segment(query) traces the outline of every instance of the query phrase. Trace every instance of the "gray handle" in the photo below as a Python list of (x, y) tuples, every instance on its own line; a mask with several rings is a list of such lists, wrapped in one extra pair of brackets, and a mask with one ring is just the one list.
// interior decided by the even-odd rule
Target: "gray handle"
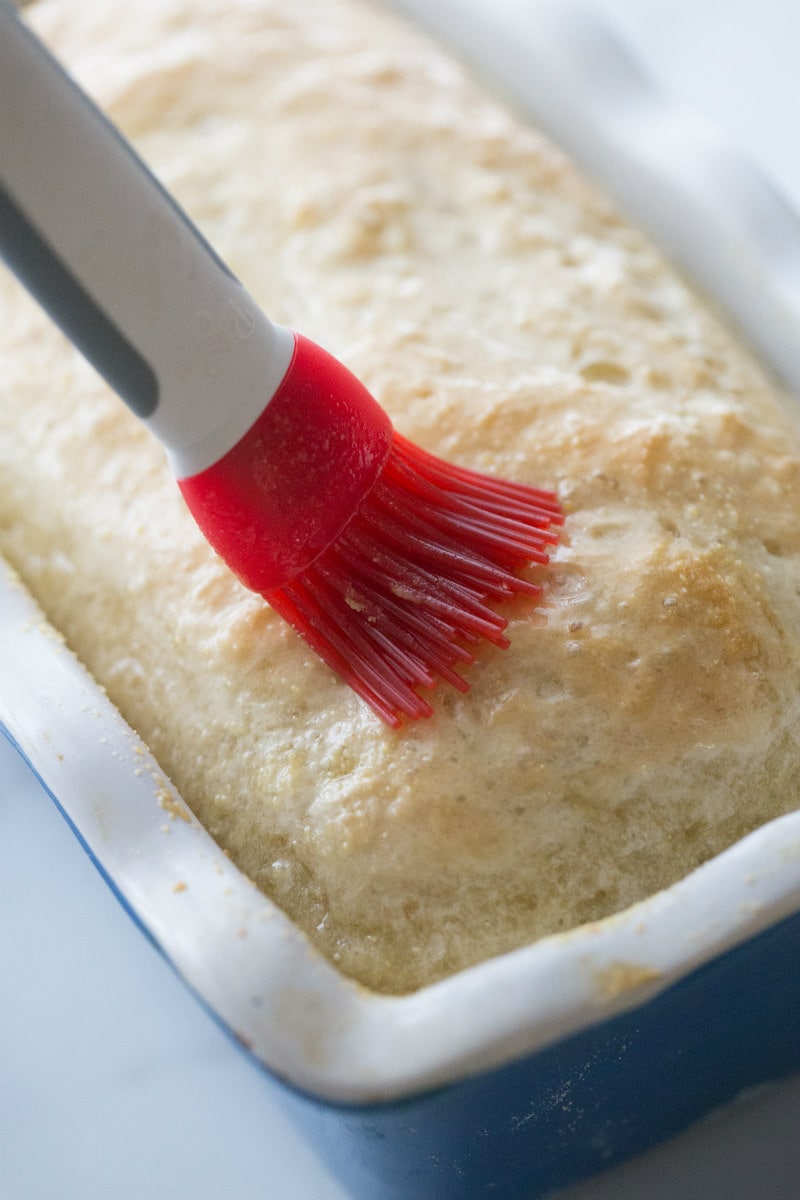
[(12, 269), (79, 348), (165, 445), (178, 476), (193, 474), (213, 463), (243, 436), (277, 388), (291, 360), (293, 341), (290, 332), (272, 324), (116, 129), (79, 88), (9, 6), (0, 3), (0, 251)]

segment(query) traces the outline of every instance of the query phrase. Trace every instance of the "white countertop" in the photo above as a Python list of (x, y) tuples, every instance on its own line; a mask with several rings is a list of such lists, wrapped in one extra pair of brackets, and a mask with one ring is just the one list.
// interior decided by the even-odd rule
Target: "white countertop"
[[(14, 751), (0, 740), (0, 1200), (221, 1200), (347, 1200), (346, 1194), (326, 1173), (281, 1110), (280, 1097), (179, 982), (113, 897), (48, 797)], [(585, 0), (586, 5), (609, 17), (654, 79), (677, 98), (722, 125), (800, 209), (800, 140), (793, 129), (800, 90), (795, 51), (800, 42), (800, 8), (779, 0)], [(794, 1078), (570, 1194), (569, 1200), (795, 1200), (800, 1192), (800, 1078)]]

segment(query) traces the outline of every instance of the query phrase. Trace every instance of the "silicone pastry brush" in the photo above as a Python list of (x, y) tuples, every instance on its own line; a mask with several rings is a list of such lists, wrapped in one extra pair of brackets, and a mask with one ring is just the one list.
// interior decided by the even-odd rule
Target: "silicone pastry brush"
[(342, 365), (307, 339), (269, 321), (116, 130), (75, 84), (10, 7), (0, 0), (0, 250), (12, 270), (163, 445), (186, 502), (210, 544), (247, 587), (260, 594), (379, 715), (392, 726), (433, 712), (419, 691), (441, 680), (468, 691), (458, 668), (474, 661), (474, 645), (484, 638), (504, 648), (507, 621), (494, 607), (518, 593), (537, 595), (540, 586), (519, 574), (528, 564), (544, 564), (563, 516), (554, 493), (491, 478), (444, 462), (414, 446), (394, 430), (382, 408)]

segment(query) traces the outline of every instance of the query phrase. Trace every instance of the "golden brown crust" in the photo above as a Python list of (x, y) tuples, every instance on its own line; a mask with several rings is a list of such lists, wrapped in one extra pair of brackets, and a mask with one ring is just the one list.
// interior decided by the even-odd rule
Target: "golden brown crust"
[(300, 328), (343, 358), (375, 391), (405, 434), (454, 460), (560, 490), (570, 513), (540, 607), (513, 609), (511, 651), (482, 653), (468, 698), (440, 692), (434, 719), (396, 735), (380, 725), (267, 609), (233, 582), (194, 530), (156, 447), (7, 278), (0, 280), (5, 319), (0, 334), (0, 545), (213, 834), (344, 971), (379, 989), (401, 992), (547, 933), (604, 916), (672, 882), (758, 824), (797, 805), (799, 759), (795, 732), (800, 685), (800, 437), (771, 382), (653, 251), (537, 132), (519, 124), (431, 45), (357, 0), (151, 1), (123, 10), (106, 0), (76, 6), (41, 0), (35, 21), (146, 154), (272, 316)]

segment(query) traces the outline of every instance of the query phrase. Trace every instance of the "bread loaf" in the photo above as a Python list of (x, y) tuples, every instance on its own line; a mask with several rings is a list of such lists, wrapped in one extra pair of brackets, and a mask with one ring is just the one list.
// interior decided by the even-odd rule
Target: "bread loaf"
[(38, 0), (28, 18), (143, 154), (272, 318), (301, 330), (341, 358), (374, 392), (403, 434), (454, 461), (559, 491), (568, 513), (562, 540), (542, 578), (543, 599), (510, 607), (510, 650), (482, 649), (467, 696), (438, 688), (433, 718), (395, 732), (383, 726), (258, 598), (247, 593), (212, 554), (188, 515), (159, 448), (5, 271), (0, 280), (0, 548), (215, 838), (344, 973), (382, 992), (405, 992), (535, 939), (610, 915), (672, 883), (761, 823), (797, 806), (800, 781), (800, 434), (773, 381), (652, 248), (540, 133), (515, 117), (425, 37), (364, 0), (146, 0), (123, 8), (109, 0)]

